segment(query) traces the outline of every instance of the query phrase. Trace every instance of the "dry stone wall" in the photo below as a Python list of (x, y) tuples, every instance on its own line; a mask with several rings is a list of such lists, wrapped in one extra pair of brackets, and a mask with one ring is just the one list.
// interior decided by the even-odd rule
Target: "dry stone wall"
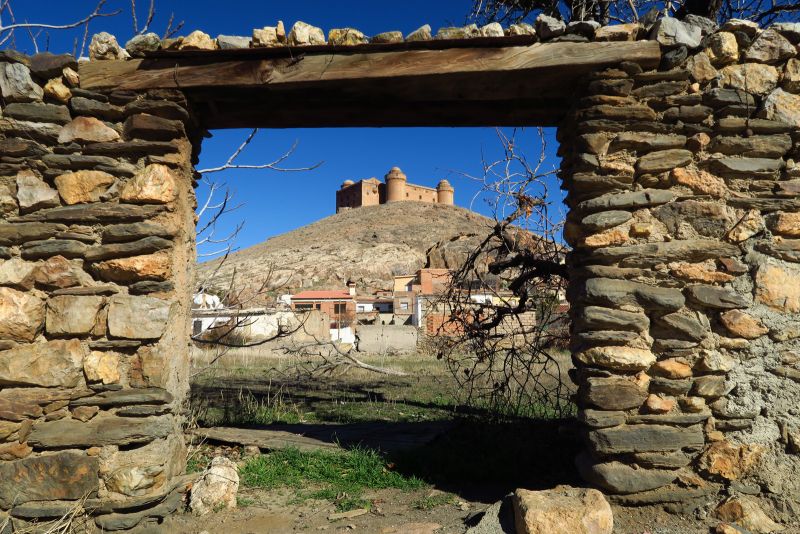
[(566, 237), (571, 245), (572, 348), (586, 451), (577, 461), (584, 478), (629, 504), (680, 501), (722, 491), (734, 494), (762, 494), (779, 519), (796, 521), (800, 481), (800, 419), (796, 404), (800, 396), (800, 99), (798, 48), (800, 25), (781, 25), (763, 30), (753, 23), (735, 20), (718, 29), (709, 20), (705, 27), (663, 18), (649, 34), (662, 44), (662, 63), (657, 70), (645, 72), (634, 63), (599, 71), (587, 81), (560, 131), (563, 187), (568, 191)]
[(179, 407), (186, 394), (188, 360), (190, 278), (194, 262), (194, 197), (190, 116), (181, 93), (93, 93), (79, 88), (74, 58), (44, 54), (29, 57), (2, 50), (0, 54), (0, 89), (3, 97), (0, 124), (0, 433), (0, 524), (20, 530), (30, 523), (59, 517), (79, 503), (105, 531), (131, 528), (146, 518), (167, 515), (179, 505), (186, 454)]

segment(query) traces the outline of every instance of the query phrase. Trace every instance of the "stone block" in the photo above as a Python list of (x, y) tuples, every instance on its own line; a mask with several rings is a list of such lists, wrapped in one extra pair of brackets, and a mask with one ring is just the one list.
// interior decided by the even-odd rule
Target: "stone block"
[(56, 340), (30, 345), (22, 345), (0, 352), (0, 385), (15, 386), (64, 387), (72, 388), (80, 385), (83, 373), (83, 360), (88, 352), (85, 346), (81, 344), (79, 340)]
[(602, 493), (593, 489), (574, 488), (567, 486), (558, 486), (551, 490), (539, 491), (517, 490), (514, 495), (514, 503), (516, 532), (522, 534), (548, 534), (556, 532), (563, 534), (612, 534), (614, 521), (611, 508)]
[(705, 441), (701, 425), (697, 425), (686, 427), (678, 427), (655, 424), (638, 424), (593, 430), (589, 432), (589, 440), (594, 451), (601, 454), (618, 454), (644, 452), (665, 452), (681, 450), (685, 448), (698, 449), (704, 445)]
[(33, 457), (10, 462), (0, 462), (0, 508), (8, 509), (13, 506), (34, 501), (67, 500), (79, 500), (97, 490), (99, 481), (98, 473), (99, 463), (97, 459), (78, 452), (64, 451), (49, 455)]
[(656, 356), (649, 350), (620, 346), (616, 347), (612, 346), (599, 346), (590, 348), (576, 354), (575, 358), (586, 365), (594, 367), (600, 367), (620, 371), (639, 371), (649, 368), (656, 360)]
[(608, 378), (598, 377), (589, 377), (582, 388), (581, 395), (584, 401), (588, 404), (604, 410), (624, 410), (640, 407), (647, 397), (647, 390), (632, 379), (621, 377), (612, 377)]
[(163, 334), (170, 316), (171, 303), (160, 299), (143, 296), (115, 296), (110, 299), (108, 318), (108, 329), (111, 337), (133, 339), (159, 339)]
[(755, 297), (757, 303), (764, 304), (780, 312), (796, 313), (800, 312), (800, 271), (794, 268), (765, 264), (758, 268), (755, 279)]
[(17, 200), (22, 213), (46, 208), (51, 208), (60, 205), (57, 192), (48, 185), (37, 175), (33, 171), (27, 170), (23, 170), (18, 173), (16, 177), (17, 193)]
[(87, 447), (112, 445), (123, 446), (148, 443), (156, 439), (167, 437), (176, 430), (171, 416), (136, 418), (130, 418), (107, 415), (98, 415), (86, 423), (70, 419), (65, 419), (49, 422), (42, 422), (35, 424), (28, 438), (28, 444), (40, 449), (89, 448)]
[(50, 298), (47, 303), (46, 326), (46, 331), (50, 334), (57, 336), (70, 335), (86, 335), (94, 328), (98, 314), (104, 302), (104, 298), (97, 296), (56, 296)]
[(676, 470), (652, 469), (637, 468), (617, 461), (602, 463), (595, 462), (587, 454), (582, 454), (575, 460), (579, 472), (584, 479), (612, 494), (631, 494), (651, 490), (665, 486), (676, 480), (679, 474)]
[(114, 176), (105, 172), (99, 171), (83, 170), (64, 174), (55, 178), (55, 183), (59, 194), (64, 203), (68, 205), (97, 202), (101, 200), (102, 197), (115, 182)]
[(120, 199), (129, 202), (147, 204), (151, 203), (162, 204), (174, 201), (177, 196), (177, 184), (172, 171), (166, 165), (153, 164), (136, 174), (133, 179), (124, 184), (120, 192)]
[(22, 102), (34, 102), (41, 101), (43, 97), (43, 89), (32, 80), (29, 68), (21, 63), (0, 63), (0, 92), (7, 103)]
[(32, 294), (5, 287), (0, 287), (0, 339), (24, 342), (32, 342), (44, 326), (45, 310), (44, 301)]
[(172, 272), (172, 261), (169, 252), (161, 252), (155, 254), (107, 260), (94, 265), (93, 269), (102, 280), (119, 283), (132, 283), (140, 281), (164, 281), (170, 279)]

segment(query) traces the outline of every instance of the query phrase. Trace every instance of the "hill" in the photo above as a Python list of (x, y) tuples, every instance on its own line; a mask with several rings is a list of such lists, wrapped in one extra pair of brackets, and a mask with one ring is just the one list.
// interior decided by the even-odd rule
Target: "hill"
[(287, 233), (269, 239), (263, 243), (232, 253), (220, 267), (220, 259), (199, 264), (198, 280), (216, 287), (227, 287), (235, 268), (237, 287), (256, 288), (269, 278), (267, 288), (273, 293), (289, 293), (298, 289), (343, 287), (348, 280), (356, 281), (359, 292), (391, 288), (393, 275), (413, 273), (421, 267), (456, 268), (463, 259), (488, 233), (495, 221), (460, 207), (413, 202), (401, 202), (347, 210)]

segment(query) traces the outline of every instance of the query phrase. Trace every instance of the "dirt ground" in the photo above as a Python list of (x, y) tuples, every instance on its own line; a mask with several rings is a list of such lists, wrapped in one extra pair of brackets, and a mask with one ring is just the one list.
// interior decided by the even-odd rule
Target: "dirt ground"
[[(461, 405), (453, 381), (439, 361), (418, 355), (382, 358), (369, 362), (410, 371), (407, 377), (378, 376), (360, 370), (324, 380), (288, 378), (286, 363), (260, 359), (249, 353), (246, 358), (229, 358), (228, 363), (196, 375), (193, 391), (196, 418), (202, 426), (226, 425), (247, 428), (273, 428), (277, 424), (294, 428), (347, 423), (367, 423), (386, 428), (396, 425), (430, 421), (452, 421), (452, 427), (424, 446), (385, 455), (388, 467), (425, 481), (425, 487), (414, 489), (365, 489), (362, 497), (368, 505), (355, 509), (354, 516), (336, 519), (337, 505), (330, 500), (298, 499), (297, 488), (283, 487), (259, 488), (241, 484), (238, 508), (198, 518), (186, 512), (175, 514), (160, 525), (144, 527), (141, 532), (246, 534), (251, 533), (341, 532), (428, 534), (464, 533), (481, 520), (487, 508), (518, 488), (543, 490), (560, 484), (583, 485), (571, 461), (581, 444), (566, 430), (573, 423), (569, 414), (544, 419), (488, 424), (469, 408)], [(710, 532), (715, 523), (700, 510), (684, 516), (667, 513), (659, 506), (628, 508), (614, 506), (615, 534), (701, 534)], [(194, 468), (201, 470), (206, 459), (218, 454), (231, 456), (242, 465), (244, 450), (208, 442), (195, 450)]]

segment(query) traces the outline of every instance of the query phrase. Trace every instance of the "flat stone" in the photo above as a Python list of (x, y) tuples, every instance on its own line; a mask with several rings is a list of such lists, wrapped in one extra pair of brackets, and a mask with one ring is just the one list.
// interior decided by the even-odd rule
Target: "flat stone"
[(631, 379), (620, 377), (605, 378), (601, 377), (589, 377), (582, 386), (581, 395), (584, 401), (591, 405), (604, 410), (624, 410), (641, 407), (648, 395), (648, 391)]
[(565, 33), (566, 29), (566, 25), (563, 20), (558, 19), (554, 17), (543, 14), (539, 14), (536, 19), (534, 25), (537, 35), (543, 40), (548, 40), (559, 36)]
[(163, 206), (149, 206), (128, 204), (96, 203), (92, 204), (69, 206), (44, 210), (17, 218), (15, 221), (25, 222), (34, 221), (60, 222), (84, 224), (90, 224), (114, 222), (132, 222), (150, 219), (164, 210)]
[[(173, 237), (173, 232), (161, 225), (150, 222), (143, 222), (139, 223), (135, 223), (105, 226), (102, 231), (102, 239), (104, 243), (114, 243), (132, 241), (152, 236), (166, 238)], [(0, 226), (0, 240), (2, 237), (2, 226)]]
[(780, 75), (776, 68), (771, 66), (757, 63), (744, 63), (742, 64), (730, 65), (724, 68), (720, 72), (723, 87), (736, 89), (758, 95), (765, 95), (777, 87), (778, 82)]
[(111, 158), (100, 156), (90, 156), (74, 154), (47, 154), (41, 159), (50, 169), (81, 170), (85, 169), (90, 170), (96, 170), (99, 166), (112, 167), (119, 166), (119, 162)]
[(590, 529), (593, 534), (612, 534), (614, 522), (611, 508), (602, 493), (594, 489), (573, 488), (568, 486), (558, 486), (553, 489), (541, 491), (515, 490), (514, 501), (516, 531), (525, 534), (547, 534), (558, 532), (565, 534), (582, 534), (588, 532), (587, 525), (591, 525)]
[(31, 345), (20, 345), (14, 348), (0, 352), (0, 385), (10, 386), (77, 387), (81, 382), (83, 371), (83, 359), (87, 353), (86, 348), (76, 339), (66, 340), (57, 340)]
[(50, 334), (57, 335), (74, 334), (79, 335), (88, 334), (95, 326), (97, 316), (104, 302), (103, 297), (91, 296), (56, 296), (47, 300), (46, 331)]
[(750, 46), (744, 52), (744, 60), (749, 61), (762, 63), (775, 64), (783, 63), (788, 59), (798, 55), (794, 45), (779, 32), (771, 27), (760, 32)]
[(85, 252), (84, 257), (90, 261), (97, 261), (130, 256), (137, 256), (154, 253), (171, 247), (173, 243), (169, 240), (153, 236), (150, 236), (139, 240), (130, 242), (106, 244), (92, 248)]
[(50, 123), (53, 124), (67, 124), (72, 120), (67, 106), (42, 103), (35, 103), (9, 103), (3, 110), (4, 115), (22, 121)]
[(183, 503), (183, 495), (176, 492), (165, 498), (161, 503), (154, 507), (141, 510), (118, 514), (116, 513), (98, 516), (95, 520), (95, 524), (103, 531), (109, 531), (130, 530), (146, 519), (150, 518), (158, 520), (170, 515), (174, 513)]
[(99, 412), (99, 408), (95, 406), (83, 406), (81, 407), (77, 407), (71, 410), (71, 414), (74, 419), (84, 422), (88, 421), (94, 417)]
[(576, 320), (576, 328), (578, 331), (589, 330), (627, 330), (635, 332), (642, 332), (649, 329), (650, 322), (647, 316), (643, 313), (626, 311), (617, 309), (594, 306), (585, 306), (578, 314)]
[(328, 44), (332, 46), (355, 46), (369, 43), (369, 38), (362, 32), (356, 29), (350, 28), (344, 28), (342, 29), (330, 29), (328, 37)]
[(632, 458), (637, 465), (649, 468), (669, 468), (674, 469), (684, 467), (691, 463), (692, 459), (684, 453), (677, 451), (672, 452), (646, 452), (633, 454)]
[(683, 167), (692, 162), (693, 155), (690, 151), (683, 149), (672, 149), (649, 153), (639, 158), (636, 167), (638, 173), (643, 174), (655, 174), (671, 170), (678, 167)]
[(664, 315), (655, 320), (654, 328), (651, 334), (653, 337), (673, 339), (681, 339), (693, 341), (701, 341), (710, 333), (710, 326), (707, 319), (704, 315), (697, 312), (687, 311), (680, 311)]
[(48, 239), (55, 236), (57, 232), (65, 231), (68, 228), (62, 224), (33, 222), (29, 223), (0, 224), (0, 243), (7, 244), (18, 244), (30, 241)]
[(683, 148), (687, 140), (686, 136), (671, 134), (660, 134), (644, 132), (622, 132), (617, 135), (611, 143), (609, 150), (612, 152), (619, 150), (633, 150), (640, 154), (653, 151), (659, 151)]
[(174, 102), (166, 100), (157, 100), (141, 99), (130, 103), (125, 106), (124, 111), (126, 116), (143, 113), (153, 115), (167, 119), (174, 120), (188, 121), (189, 117), (188, 113), (185, 108)]
[(114, 122), (118, 121), (122, 118), (124, 113), (121, 107), (93, 99), (76, 96), (70, 100), (70, 107), (75, 115), (82, 116), (88, 116), (110, 121)]
[(632, 214), (627, 211), (613, 210), (592, 214), (582, 219), (581, 225), (591, 232), (602, 231), (623, 224), (632, 218)]
[(695, 395), (709, 399), (719, 398), (729, 393), (732, 388), (732, 386), (727, 385), (725, 376), (717, 375), (706, 375), (708, 376), (695, 377), (692, 392)]
[(668, 425), (685, 426), (694, 425), (708, 420), (712, 414), (708, 409), (702, 412), (690, 413), (664, 413), (644, 415), (629, 415), (626, 422), (631, 425), (642, 424), (651, 424)]
[(241, 36), (218, 35), (216, 39), (220, 49), (222, 50), (245, 49), (250, 48), (251, 41), (251, 37)]
[(604, 463), (597, 463), (591, 460), (588, 455), (583, 454), (575, 461), (582, 478), (610, 493), (631, 494), (651, 490), (665, 486), (677, 479), (679, 473), (674, 470), (644, 469), (635, 467), (616, 461)]
[(380, 44), (399, 43), (405, 41), (402, 32), (398, 31), (390, 31), (388, 32), (383, 32), (375, 35), (371, 38), (371, 42), (376, 44)]
[(594, 450), (601, 454), (615, 454), (649, 452), (667, 452), (676, 451), (684, 448), (699, 449), (706, 443), (701, 426), (679, 427), (651, 424), (638, 424), (593, 430), (588, 433), (589, 440)]
[(154, 405), (167, 404), (173, 402), (173, 396), (168, 392), (160, 388), (145, 388), (143, 389), (123, 389), (115, 391), (106, 391), (94, 396), (84, 397), (71, 402), (69, 406), (96, 406), (104, 408), (146, 404), (144, 405), (156, 404)]
[(0, 92), (7, 103), (24, 102), (34, 102), (41, 101), (44, 94), (43, 89), (32, 80), (29, 68), (25, 65), (21, 63), (0, 63)]
[(174, 201), (177, 196), (177, 184), (173, 173), (166, 165), (153, 164), (148, 166), (123, 185), (120, 194), (121, 200), (136, 203), (168, 203)]
[(580, 203), (576, 208), (580, 212), (591, 212), (626, 209), (637, 209), (664, 204), (669, 202), (675, 197), (671, 191), (655, 189), (646, 189), (641, 191), (621, 193), (613, 193), (590, 199)]
[(60, 205), (57, 192), (48, 185), (37, 175), (33, 171), (25, 170), (19, 172), (16, 177), (17, 193), (17, 201), (22, 212), (28, 212), (46, 208), (51, 208)]
[(74, 142), (85, 143), (92, 143), (116, 141), (120, 139), (119, 133), (94, 117), (77, 117), (64, 127), (58, 137), (58, 142), (62, 144)]
[(16, 158), (41, 156), (47, 153), (47, 149), (35, 141), (27, 139), (9, 138), (11, 139), (0, 139), (0, 152), (6, 156)]
[(37, 448), (45, 449), (78, 448), (113, 445), (122, 446), (149, 443), (155, 439), (164, 438), (177, 430), (171, 417), (126, 418), (107, 415), (99, 415), (87, 422), (68, 419), (34, 424), (27, 443)]
[(165, 119), (154, 115), (144, 114), (135, 114), (128, 117), (124, 125), (123, 132), (126, 139), (148, 139), (160, 141), (168, 141), (173, 139), (185, 137), (186, 134), (184, 129), (183, 122), (174, 120)]
[(670, 17), (663, 17), (657, 21), (650, 31), (650, 39), (658, 41), (661, 45), (669, 48), (683, 45), (690, 49), (694, 49), (700, 46), (702, 37), (702, 33), (699, 27), (688, 25), (677, 19)]
[(791, 137), (787, 134), (774, 134), (772, 135), (755, 135), (748, 137), (734, 137), (718, 136), (714, 138), (709, 148), (709, 152), (716, 152), (728, 155), (737, 155), (754, 158), (781, 158), (791, 149), (792, 145)]
[(754, 108), (756, 104), (754, 96), (745, 91), (736, 89), (724, 88), (713, 88), (704, 93), (703, 98), (704, 104), (719, 108), (735, 105), (742, 105)]
[[(77, 504), (73, 501), (50, 501), (46, 502), (31, 502), (16, 506), (11, 511), (12, 517), (20, 518), (28, 520), (57, 519), (67, 516), (75, 510)], [(84, 509), (81, 508), (79, 514)]]
[(624, 424), (626, 420), (626, 416), (625, 412), (619, 411), (610, 411), (590, 409), (584, 409), (579, 411), (577, 417), (578, 421), (591, 428), (604, 428), (616, 426)]
[(722, 310), (740, 308), (745, 308), (749, 306), (749, 299), (729, 289), (711, 286), (701, 285), (695, 285), (687, 288), (686, 293), (690, 301), (708, 308)]
[(795, 127), (800, 127), (800, 95), (791, 94), (780, 88), (778, 88), (768, 95), (763, 104), (763, 118), (787, 123)]
[(628, 24), (624, 24), (603, 26), (597, 29), (595, 33), (595, 40), (600, 42), (605, 41), (635, 41), (642, 26), (637, 23), (630, 23)]
[(112, 340), (108, 341), (89, 341), (89, 349), (106, 350), (126, 350), (135, 349), (141, 346), (142, 342), (131, 340)]
[(105, 172), (99, 171), (84, 170), (64, 174), (55, 178), (55, 183), (59, 194), (64, 203), (68, 205), (72, 205), (82, 203), (98, 202), (108, 190), (115, 182), (115, 177)]
[(646, 308), (674, 311), (683, 307), (685, 300), (680, 290), (669, 288), (661, 288), (631, 281), (602, 278), (594, 278), (586, 281), (584, 288), (584, 295), (586, 302), (608, 307), (615, 307), (627, 305), (640, 305)]
[[(109, 142), (91, 143), (83, 148), (83, 154), (100, 155), (111, 157), (139, 158), (146, 157), (150, 158), (162, 156), (170, 154), (177, 154), (180, 149), (176, 143), (164, 141), (147, 141), (138, 139), (121, 142)], [(135, 171), (128, 174), (135, 175)]]
[(170, 406), (166, 405), (143, 405), (141, 406), (135, 406), (123, 407), (116, 410), (116, 415), (123, 417), (144, 417), (167, 414), (171, 412)]
[(63, 451), (51, 455), (32, 457), (12, 462), (0, 462), (0, 507), (6, 509), (33, 501), (71, 500), (76, 501), (85, 497), (98, 489), (98, 474), (99, 466), (98, 459), (82, 453)]
[(633, 90), (632, 94), (640, 99), (647, 99), (660, 98), (684, 93), (688, 88), (688, 81), (684, 80), (679, 80), (675, 81), (672, 80), (668, 81), (663, 81), (639, 87)]
[(656, 356), (649, 350), (621, 346), (617, 347), (611, 346), (601, 346), (587, 349), (574, 355), (577, 360), (589, 366), (606, 368), (621, 371), (637, 371), (649, 368), (656, 360)]
[(649, 374), (670, 379), (682, 379), (692, 377), (692, 370), (690, 366), (683, 362), (672, 359), (667, 360), (659, 361), (650, 368), (648, 372)]
[(120, 283), (131, 283), (149, 280), (157, 282), (168, 280), (172, 274), (172, 258), (168, 251), (154, 254), (113, 259), (94, 264), (93, 269), (102, 280)]
[(56, 124), (21, 121), (14, 119), (5, 117), (0, 120), (0, 133), (10, 137), (20, 137), (48, 144), (55, 143), (63, 127)]
[(155, 298), (143, 296), (114, 296), (110, 300), (108, 319), (109, 334), (114, 337), (132, 339), (157, 339), (162, 336), (166, 328), (170, 313), (171, 306), (169, 302)]
[(71, 240), (52, 240), (32, 241), (24, 244), (21, 253), (22, 258), (28, 260), (46, 259), (55, 256), (62, 256), (65, 258), (82, 258), (87, 250), (87, 245), (79, 241)]
[(126, 51), (133, 57), (143, 57), (149, 52), (154, 52), (161, 49), (161, 38), (155, 33), (150, 32), (145, 34), (137, 35), (130, 39), (125, 45)]

